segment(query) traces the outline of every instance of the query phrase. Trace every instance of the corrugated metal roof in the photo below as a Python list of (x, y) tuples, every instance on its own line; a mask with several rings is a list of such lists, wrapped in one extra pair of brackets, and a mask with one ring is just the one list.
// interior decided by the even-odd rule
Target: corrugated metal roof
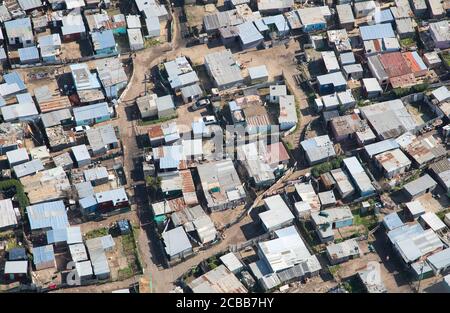
[(95, 197), (98, 203), (112, 202), (114, 206), (115, 205), (119, 203), (128, 201), (128, 197), (124, 188), (120, 186), (120, 188), (113, 189), (101, 192), (95, 194)]
[(362, 194), (375, 192), (375, 189), (372, 184), (370, 179), (367, 175), (360, 163), (356, 157), (351, 157), (343, 160), (345, 165), (357, 187)]
[(389, 231), (390, 231), (399, 227), (403, 226), (404, 224), (396, 212), (395, 212), (385, 216), (383, 219), (383, 223), (387, 229)]
[(26, 274), (28, 271), (28, 261), (24, 260), (25, 261), (6, 261), (4, 265), (4, 273), (5, 275), (12, 274)]
[(82, 144), (84, 145), (80, 145), (72, 147), (71, 149), (76, 161), (78, 162), (88, 160), (90, 160), (90, 155), (86, 145)]
[(427, 261), (434, 269), (439, 270), (448, 268), (450, 265), (450, 248), (447, 248), (428, 257)]
[(33, 260), (34, 264), (37, 265), (51, 261), (55, 260), (53, 245), (45, 245), (47, 246), (34, 247), (32, 248)]
[(30, 47), (22, 48), (18, 49), (18, 50), (20, 61), (23, 62), (32, 60), (36, 60), (39, 61), (39, 53), (38, 49), (34, 46)]
[(193, 248), (183, 228), (181, 226), (165, 232), (162, 235), (164, 242), (166, 252), (170, 257), (175, 256), (180, 253)]
[(99, 103), (80, 107), (75, 107), (73, 110), (74, 117), (76, 121), (83, 121), (90, 120), (98, 118), (103, 118), (107, 116), (109, 117), (111, 113), (107, 103), (105, 102), (101, 102), (103, 103)]
[(7, 151), (6, 154), (9, 164), (14, 164), (26, 161), (28, 161), (30, 158), (28, 154), (28, 152), (26, 148), (20, 148), (11, 151)]
[(395, 34), (390, 23), (386, 23), (388, 24), (380, 24), (365, 26), (361, 26), (360, 29), (359, 27), (362, 40), (366, 40), (381, 39), (389, 37), (395, 37)]
[(342, 74), (342, 72), (338, 71), (339, 72), (328, 73), (330, 74), (321, 75), (317, 76), (317, 80), (321, 86), (331, 84), (335, 87), (338, 86), (342, 86), (347, 84), (347, 82)]
[(259, 218), (260, 218), (265, 228), (269, 230), (280, 226), (294, 219), (294, 216), (280, 195), (276, 195), (264, 199), (265, 206), (268, 210), (259, 214)]
[(4, 200), (0, 200), (0, 229), (8, 228), (8, 227), (17, 225), (17, 218), (11, 199), (2, 199)]
[(88, 256), (85, 245), (82, 243), (76, 243), (78, 244), (73, 244), (69, 245), (69, 250), (73, 261), (75, 262), (79, 262), (88, 260)]
[(276, 231), (277, 238), (272, 240), (258, 243), (258, 247), (260, 251), (260, 254), (271, 269), (272, 272), (278, 272), (287, 269), (308, 259), (311, 255), (305, 244), (294, 226), (290, 226)]
[(389, 22), (389, 23), (394, 21), (394, 18), (390, 10), (388, 9), (384, 9), (379, 11), (378, 12), (377, 10), (373, 16), (374, 21), (378, 24), (383, 23)]
[(101, 167), (97, 167), (89, 169), (84, 170), (84, 172), (83, 173), (86, 181), (91, 181), (107, 179), (109, 174), (106, 168), (107, 167), (99, 166)]
[(69, 224), (65, 206), (63, 201), (59, 200), (58, 201), (46, 202), (33, 205), (27, 207), (26, 210), (30, 224), (30, 227), (32, 230), (49, 228), (56, 229), (66, 228)]
[(246, 289), (233, 273), (228, 270), (224, 265), (221, 265), (206, 273), (194, 280), (188, 285), (194, 293), (247, 293)]
[(427, 224), (430, 228), (436, 232), (440, 230), (444, 229), (447, 227), (437, 215), (433, 212), (426, 212), (420, 216), (420, 219)]
[(328, 135), (324, 135), (305, 140), (300, 143), (302, 147), (307, 155), (311, 163), (321, 160), (328, 157), (332, 157), (336, 155), (333, 144)]
[(264, 39), (263, 37), (252, 22), (247, 22), (237, 25), (237, 27), (239, 31), (239, 36), (241, 40), (243, 45), (245, 45), (261, 41)]
[(71, 227), (70, 227), (58, 229), (53, 229), (47, 232), (47, 243), (50, 244), (62, 242), (67, 242), (67, 244), (73, 244), (82, 242), (82, 238), (81, 231), (80, 227), (75, 226)]
[(14, 172), (17, 178), (20, 178), (29, 175), (37, 173), (38, 171), (42, 171), (45, 169), (41, 160), (39, 159), (34, 159), (30, 161), (13, 167)]

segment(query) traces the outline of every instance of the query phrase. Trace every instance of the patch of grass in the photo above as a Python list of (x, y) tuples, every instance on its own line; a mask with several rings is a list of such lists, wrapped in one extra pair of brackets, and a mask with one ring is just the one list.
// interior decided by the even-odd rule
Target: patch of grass
[(360, 214), (355, 214), (354, 217), (354, 225), (363, 225), (366, 229), (368, 231), (372, 230), (378, 223), (377, 217), (373, 215), (364, 216), (358, 215)]
[(130, 278), (134, 275), (133, 270), (130, 265), (128, 267), (121, 269), (118, 270), (118, 279), (120, 280), (124, 280)]
[(294, 146), (291, 142), (287, 141), (286, 144), (287, 149), (289, 150), (293, 150), (294, 148)]
[(144, 42), (144, 48), (148, 48), (153, 47), (162, 43), (157, 39), (146, 39)]
[(450, 53), (442, 53), (442, 57), (444, 61), (447, 65), (448, 66), (450, 66)]
[(333, 266), (328, 266), (328, 270), (332, 276), (336, 278), (336, 277), (338, 274), (340, 269), (340, 265), (335, 265)]
[(450, 213), (450, 208), (448, 209), (446, 209), (441, 211), (435, 214), (442, 220), (446, 219), (445, 218), (445, 215), (448, 213)]
[(408, 38), (410, 37), (402, 39), (401, 38), (400, 42), (402, 46), (407, 48), (415, 46), (416, 44), (415, 40), (412, 38)]
[(405, 179), (398, 185), (392, 188), (392, 191), (398, 191), (402, 189), (404, 185), (417, 179), (420, 177), (421, 171), (422, 170), (418, 169), (412, 175)]
[[(121, 237), (122, 241), (122, 249), (124, 256), (126, 256), (128, 261), (128, 265), (129, 271), (131, 271), (133, 276), (134, 275), (142, 273), (142, 267), (140, 262), (134, 234), (135, 234), (135, 230), (133, 228), (133, 230), (130, 234), (124, 235)], [(125, 279), (127, 278), (122, 278)]]
[(20, 247), (17, 242), (16, 239), (17, 238), (9, 238), (7, 241), (6, 246), (6, 250), (8, 251), (14, 248), (19, 247)]
[(317, 178), (318, 177), (322, 174), (328, 172), (333, 169), (340, 168), (342, 164), (342, 162), (344, 158), (342, 156), (338, 156), (329, 162), (324, 162), (320, 164), (314, 166), (311, 170), (312, 175)]
[(138, 123), (139, 126), (143, 126), (157, 124), (161, 123), (174, 119), (178, 118), (178, 114), (176, 114), (169, 116), (154, 120), (139, 120)]
[(105, 236), (109, 234), (109, 230), (107, 227), (103, 227), (101, 228), (95, 229), (90, 231), (86, 233), (85, 238), (86, 240), (95, 238)]

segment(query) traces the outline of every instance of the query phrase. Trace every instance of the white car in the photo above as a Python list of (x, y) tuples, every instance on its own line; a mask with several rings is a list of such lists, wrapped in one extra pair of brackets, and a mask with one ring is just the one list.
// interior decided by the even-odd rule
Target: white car
[(80, 133), (85, 132), (85, 131), (90, 129), (90, 126), (86, 126), (88, 125), (84, 126), (77, 126), (71, 130), (76, 133)]
[(216, 124), (217, 122), (216, 118), (214, 116), (210, 115), (206, 116), (205, 115), (202, 119), (202, 121), (203, 121), (205, 125), (209, 125)]

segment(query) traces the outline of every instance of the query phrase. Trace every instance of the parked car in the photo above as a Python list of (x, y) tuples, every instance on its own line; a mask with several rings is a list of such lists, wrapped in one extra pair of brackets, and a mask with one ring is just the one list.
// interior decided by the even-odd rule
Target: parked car
[(90, 126), (86, 126), (88, 125), (84, 126), (77, 126), (73, 128), (72, 127), (72, 131), (76, 133), (80, 133), (85, 132), (85, 131), (90, 129)]
[(216, 118), (212, 115), (207, 115), (209, 116), (204, 116), (202, 119), (205, 125), (209, 125), (216, 124), (217, 122)]
[(209, 99), (207, 98), (204, 98), (197, 100), (191, 107), (194, 111), (198, 110), (207, 106), (211, 103)]

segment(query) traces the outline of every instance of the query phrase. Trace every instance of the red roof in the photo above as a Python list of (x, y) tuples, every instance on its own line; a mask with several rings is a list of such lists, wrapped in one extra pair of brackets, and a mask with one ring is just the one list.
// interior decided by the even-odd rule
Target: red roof
[(380, 54), (379, 58), (386, 72), (390, 78), (395, 77), (406, 75), (412, 72), (404, 58), (401, 52), (393, 52), (392, 53)]

